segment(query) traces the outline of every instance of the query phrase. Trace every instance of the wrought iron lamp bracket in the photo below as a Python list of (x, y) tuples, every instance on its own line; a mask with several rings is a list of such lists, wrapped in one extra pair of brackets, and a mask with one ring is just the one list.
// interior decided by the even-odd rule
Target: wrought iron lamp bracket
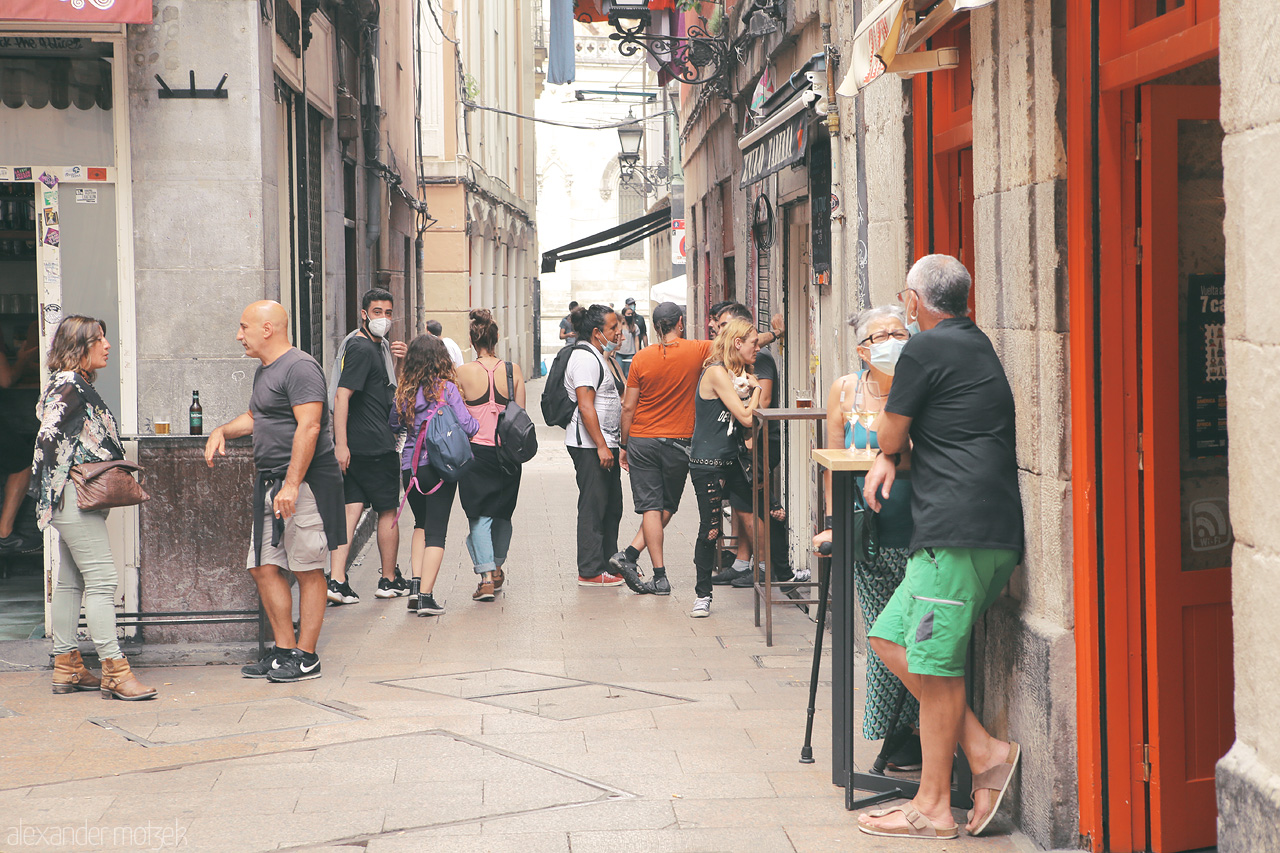
[(685, 37), (647, 34), (643, 30), (643, 25), (633, 28), (625, 28), (615, 23), (616, 32), (610, 34), (609, 38), (618, 42), (619, 53), (626, 57), (634, 56), (642, 49), (675, 79), (691, 85), (711, 84), (727, 91), (727, 67), (730, 50), (727, 39), (710, 35), (701, 25), (689, 26)]

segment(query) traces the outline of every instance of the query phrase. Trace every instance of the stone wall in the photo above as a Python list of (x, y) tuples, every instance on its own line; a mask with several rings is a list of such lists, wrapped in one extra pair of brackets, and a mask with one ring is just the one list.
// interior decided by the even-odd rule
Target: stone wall
[[(254, 368), (235, 339), (240, 312), (250, 301), (279, 294), (275, 173), (275, 111), (269, 30), (262, 22), (258, 3), (248, 0), (176, 0), (158, 5), (155, 26), (130, 26), (128, 47), (136, 286), (139, 420), (168, 415), (176, 426), (184, 423), (192, 389), (200, 389), (207, 430), (246, 410)], [(213, 86), (224, 71), (229, 74), (227, 100), (158, 100), (155, 73), (182, 85), (189, 69), (194, 69), (198, 87)]]
[(1234, 530), (1233, 587), (1236, 743), (1218, 765), (1219, 849), (1227, 853), (1280, 850), (1274, 827), (1280, 819), (1280, 726), (1273, 711), (1280, 696), (1280, 680), (1266, 676), (1280, 664), (1280, 648), (1273, 639), (1275, 616), (1280, 604), (1280, 512), (1274, 499), (1274, 484), (1280, 476), (1277, 436), (1280, 428), (1280, 325), (1280, 300), (1274, 282), (1280, 262), (1280, 245), (1275, 238), (1280, 214), (1280, 72), (1280, 55), (1272, 47), (1280, 33), (1280, 8), (1271, 0), (1243, 0), (1221, 6), (1220, 66), (1222, 85), (1221, 118), (1226, 136), (1223, 149), (1227, 288), (1226, 355), (1230, 377), (1228, 411), (1231, 438), (1230, 507)]
[(1008, 0), (974, 12), (971, 17), (974, 153), (975, 296), (977, 321), (993, 340), (1014, 391), (1017, 414), (1017, 454), (1026, 536), (1024, 559), (1000, 604), (986, 618), (976, 680), (976, 710), (997, 735), (1017, 740), (1024, 748), (1017, 824), (1044, 847), (1074, 846), (1078, 836), (1075, 683), (1072, 578), (1067, 325), (1065, 103), (1065, 4), (1062, 0)]

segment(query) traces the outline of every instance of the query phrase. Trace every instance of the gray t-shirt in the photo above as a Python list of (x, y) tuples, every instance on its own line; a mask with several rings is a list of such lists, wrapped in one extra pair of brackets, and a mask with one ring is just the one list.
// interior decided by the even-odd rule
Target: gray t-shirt
[(259, 471), (269, 471), (288, 466), (291, 459), (292, 446), (297, 424), (293, 411), (294, 406), (317, 402), (323, 403), (320, 430), (313, 461), (333, 454), (334, 445), (331, 430), (326, 381), (323, 370), (313, 357), (296, 348), (291, 348), (269, 365), (259, 367), (255, 373), (250, 403), (250, 411), (254, 417), (253, 439), (255, 464)]

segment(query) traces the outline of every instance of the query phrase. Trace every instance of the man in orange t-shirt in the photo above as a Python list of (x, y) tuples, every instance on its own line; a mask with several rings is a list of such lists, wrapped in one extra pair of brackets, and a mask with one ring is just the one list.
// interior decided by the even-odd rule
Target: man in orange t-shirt
[[(685, 340), (684, 310), (672, 302), (663, 302), (653, 310), (652, 321), (660, 341), (635, 354), (622, 403), (621, 443), (626, 450), (635, 511), (642, 515), (641, 527), (630, 546), (614, 555), (609, 562), (635, 593), (666, 595), (670, 593), (663, 552), (664, 529), (678, 508), (688, 474), (690, 440), (694, 429), (694, 395), (711, 347), (711, 341)], [(644, 582), (636, 561), (647, 545), (653, 567), (653, 579)], [(779, 333), (765, 333), (771, 342)]]

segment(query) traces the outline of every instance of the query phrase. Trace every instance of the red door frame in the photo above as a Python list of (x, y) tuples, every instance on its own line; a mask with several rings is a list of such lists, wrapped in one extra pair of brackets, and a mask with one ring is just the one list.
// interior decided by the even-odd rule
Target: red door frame
[[(972, 276), (974, 272), (973, 254), (972, 91), (969, 18), (961, 16), (931, 38), (929, 48), (956, 47), (960, 50), (960, 64), (954, 69), (918, 75), (914, 78), (912, 94), (917, 116), (913, 126), (913, 241), (917, 257), (934, 252), (954, 255), (964, 261)], [(974, 308), (974, 294), (971, 288), (969, 308), (972, 317)]]
[[(1146, 849), (1145, 710), (1132, 691), (1143, 679), (1141, 543), (1138, 535), (1138, 404), (1141, 394), (1138, 341), (1124, 332), (1137, 327), (1136, 236), (1126, 224), (1135, 222), (1135, 159), (1134, 86), (1216, 55), (1218, 37), (1217, 0), (1187, 0), (1182, 9), (1135, 27), (1138, 0), (1094, 0), (1068, 4), (1067, 55), (1068, 264), (1070, 323), (1072, 486), (1080, 834), (1089, 850), (1122, 853)], [(1099, 357), (1106, 363), (1123, 366), (1101, 378)], [(1093, 22), (1099, 14), (1098, 43), (1094, 43)], [(1098, 195), (1093, 192), (1096, 153)]]

